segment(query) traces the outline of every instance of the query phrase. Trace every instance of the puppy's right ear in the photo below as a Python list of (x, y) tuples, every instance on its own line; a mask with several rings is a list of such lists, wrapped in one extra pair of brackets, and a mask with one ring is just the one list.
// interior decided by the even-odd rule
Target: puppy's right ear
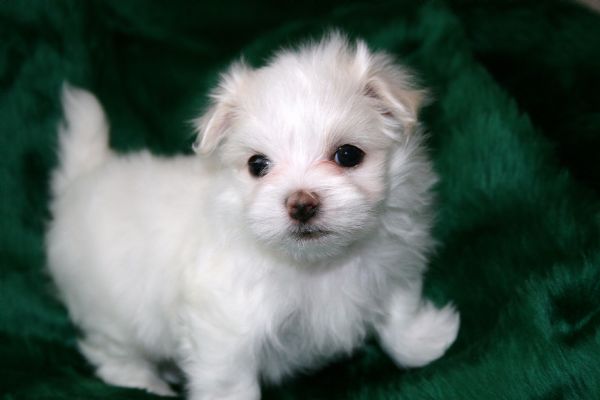
[(251, 70), (244, 62), (240, 61), (232, 65), (227, 72), (222, 74), (217, 88), (210, 94), (211, 102), (212, 103), (204, 114), (193, 121), (194, 126), (197, 136), (192, 148), (196, 153), (207, 154), (213, 152), (224, 139), (235, 121), (238, 109), (238, 100), (243, 83), (250, 74)]

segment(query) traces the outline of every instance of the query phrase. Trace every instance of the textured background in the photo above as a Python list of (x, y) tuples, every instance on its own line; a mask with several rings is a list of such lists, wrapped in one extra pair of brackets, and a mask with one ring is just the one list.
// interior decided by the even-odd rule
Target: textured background
[(441, 182), (438, 187), (440, 210), (435, 232), (441, 244), (428, 273), (426, 294), (440, 303), (453, 299), (463, 315), (459, 339), (444, 358), (420, 370), (398, 371), (373, 342), (349, 358), (276, 387), (265, 388), (265, 399), (600, 399), (600, 16), (572, 3), (534, 0), (524, 1), (341, 2), (329, 1), (215, 2), (211, 5), (190, 1), (0, 1), (0, 395), (2, 399), (150, 399), (144, 392), (106, 386), (96, 378), (73, 344), (76, 334), (44, 271), (43, 231), (48, 219), (48, 175), (56, 161), (56, 126), (60, 117), (58, 93), (64, 79), (95, 91), (107, 108), (112, 127), (112, 147), (125, 151), (148, 147), (161, 155), (188, 151), (192, 133), (186, 122), (201, 110), (207, 92), (224, 66), (241, 55), (259, 66), (273, 50), (336, 27), (364, 39), (375, 48), (387, 50), (418, 71), (423, 84), (431, 88), (436, 101), (422, 113), (431, 136), (430, 144)]

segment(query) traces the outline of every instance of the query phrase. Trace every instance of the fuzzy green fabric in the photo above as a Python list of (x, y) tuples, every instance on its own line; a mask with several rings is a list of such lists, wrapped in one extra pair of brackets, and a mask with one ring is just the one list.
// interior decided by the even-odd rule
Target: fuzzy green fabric
[(215, 2), (211, 5), (190, 1), (4, 1), (0, 1), (0, 390), (1, 399), (140, 399), (153, 397), (143, 391), (110, 387), (99, 381), (75, 347), (76, 333), (45, 272), (44, 231), (48, 218), (48, 176), (56, 162), (56, 127), (60, 118), (59, 91), (64, 79), (93, 90), (106, 107), (112, 126), (112, 147), (125, 151), (147, 147), (162, 155), (188, 151), (192, 131), (186, 121), (197, 115), (221, 69), (241, 55), (257, 66), (277, 48), (319, 35), (333, 26), (367, 41), (373, 48), (388, 50), (417, 71), (424, 85), (431, 88), (435, 101), (422, 112), (423, 121), (431, 134), (430, 146), (441, 181), (438, 187), (439, 215), (435, 233), (440, 245), (427, 274), (426, 295), (438, 302), (454, 301), (461, 313), (462, 325), (458, 341), (442, 359), (420, 370), (399, 371), (374, 343), (323, 369), (306, 373), (277, 387), (264, 387), (264, 399), (600, 399), (600, 84), (600, 16), (578, 5), (564, 2), (527, 1), (339, 2)]

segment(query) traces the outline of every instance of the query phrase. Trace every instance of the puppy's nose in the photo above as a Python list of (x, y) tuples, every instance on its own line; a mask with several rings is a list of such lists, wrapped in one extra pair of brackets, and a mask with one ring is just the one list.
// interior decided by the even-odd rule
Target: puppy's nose
[(298, 191), (289, 196), (286, 200), (286, 206), (288, 213), (291, 218), (300, 222), (304, 223), (311, 219), (317, 213), (320, 203), (319, 198), (314, 192)]

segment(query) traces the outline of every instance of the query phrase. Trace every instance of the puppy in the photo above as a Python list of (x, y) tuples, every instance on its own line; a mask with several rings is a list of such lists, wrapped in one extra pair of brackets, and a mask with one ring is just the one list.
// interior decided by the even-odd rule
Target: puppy
[(63, 94), (65, 119), (59, 130), (60, 164), (53, 173), (51, 210), (53, 217), (47, 236), (47, 251), (50, 270), (74, 323), (82, 329), (81, 352), (95, 367), (98, 376), (109, 384), (143, 389), (162, 395), (174, 394), (155, 367), (161, 360), (174, 360), (186, 374), (188, 399), (260, 399), (260, 381), (277, 382), (297, 371), (317, 367), (333, 357), (349, 353), (373, 333), (390, 356), (400, 367), (420, 367), (440, 357), (456, 338), (460, 318), (451, 305), (439, 309), (422, 297), (422, 279), (432, 245), (432, 186), (436, 181), (416, 118), (425, 93), (413, 87), (409, 73), (384, 53), (370, 51), (362, 41), (352, 44), (335, 32), (322, 40), (294, 50), (281, 51), (265, 66), (254, 70), (240, 61), (223, 74), (206, 113), (194, 122), (199, 136), (194, 147), (197, 155), (160, 158), (144, 152), (119, 156), (108, 148), (108, 124), (101, 106), (92, 94), (66, 85)]

